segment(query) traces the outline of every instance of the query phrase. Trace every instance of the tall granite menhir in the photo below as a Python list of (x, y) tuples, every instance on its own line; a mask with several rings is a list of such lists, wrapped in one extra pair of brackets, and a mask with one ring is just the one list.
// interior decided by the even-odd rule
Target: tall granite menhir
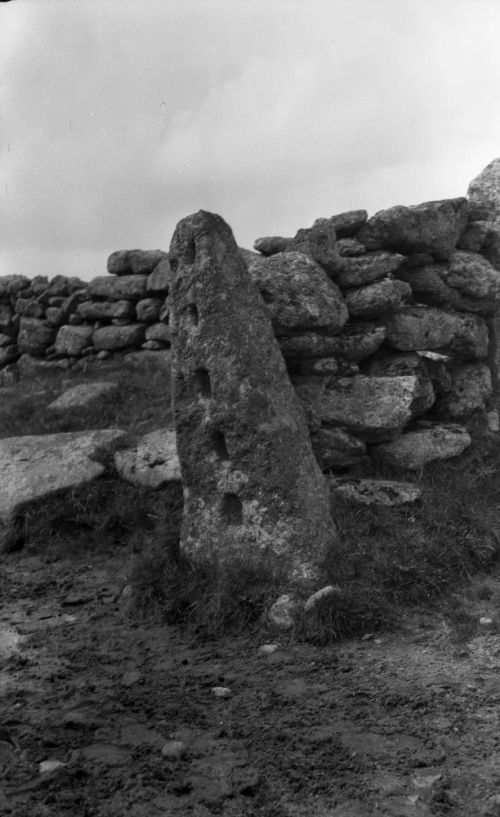
[(181, 548), (191, 559), (226, 565), (239, 562), (251, 567), (265, 567), (275, 575), (293, 581), (315, 578), (319, 561), (336, 535), (329, 511), (328, 489), (312, 450), (304, 412), (292, 386), (266, 308), (247, 271), (230, 229), (221, 217), (202, 211), (179, 222), (173, 237), (169, 255), (173, 276), (170, 320), (173, 342), (173, 396), (177, 442), (185, 495)]

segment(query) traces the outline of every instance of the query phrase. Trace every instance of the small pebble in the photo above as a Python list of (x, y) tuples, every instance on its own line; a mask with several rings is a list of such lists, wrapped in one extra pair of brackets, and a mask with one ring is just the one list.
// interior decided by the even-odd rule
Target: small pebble
[(175, 740), (167, 742), (163, 747), (161, 751), (162, 755), (167, 758), (172, 759), (179, 759), (183, 758), (186, 754), (187, 748), (184, 742)]
[(294, 623), (294, 615), (296, 608), (296, 601), (289, 595), (281, 595), (271, 607), (268, 614), (269, 619), (273, 624), (281, 629), (289, 629), (293, 627)]
[(258, 652), (262, 654), (269, 655), (270, 655), (280, 648), (278, 644), (263, 644), (265, 645), (260, 646)]
[(227, 698), (231, 696), (231, 690), (227, 687), (226, 687), (217, 686), (212, 688), (212, 692), (215, 697), (222, 698)]
[(53, 759), (49, 759), (39, 763), (39, 770), (40, 774), (50, 773), (66, 765), (65, 763), (58, 760)]

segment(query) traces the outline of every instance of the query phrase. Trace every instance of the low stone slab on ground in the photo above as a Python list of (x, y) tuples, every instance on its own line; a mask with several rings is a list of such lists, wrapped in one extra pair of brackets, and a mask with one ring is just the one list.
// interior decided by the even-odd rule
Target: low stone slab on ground
[(407, 470), (418, 470), (434, 460), (444, 460), (461, 454), (471, 443), (471, 438), (465, 427), (455, 424), (448, 425), (438, 425), (413, 431), (403, 434), (396, 440), (392, 442), (372, 447), (372, 453), (377, 459), (390, 465)]
[(77, 385), (66, 391), (58, 398), (48, 405), (48, 409), (52, 411), (63, 411), (69, 409), (76, 409), (85, 408), (95, 403), (99, 400), (114, 395), (118, 390), (118, 384), (115, 382), (98, 382), (94, 383), (86, 383)]
[(330, 481), (330, 488), (333, 495), (359, 505), (373, 505), (393, 507), (413, 502), (420, 498), (422, 492), (420, 488), (412, 483), (378, 479), (361, 479), (357, 480), (333, 478)]
[(0, 553), (8, 551), (16, 544), (14, 522), (17, 515), (26, 505), (64, 489), (76, 488), (101, 476), (105, 469), (104, 465), (92, 459), (101, 450), (111, 446), (126, 434), (120, 429), (106, 429), (43, 435), (34, 435), (11, 437), (0, 440), (0, 471), (2, 478), (0, 485)]
[(121, 478), (138, 487), (157, 489), (166, 483), (176, 481), (181, 481), (180, 465), (177, 451), (175, 430), (162, 428), (146, 434), (137, 441), (134, 446), (116, 452), (114, 458), (116, 468)]

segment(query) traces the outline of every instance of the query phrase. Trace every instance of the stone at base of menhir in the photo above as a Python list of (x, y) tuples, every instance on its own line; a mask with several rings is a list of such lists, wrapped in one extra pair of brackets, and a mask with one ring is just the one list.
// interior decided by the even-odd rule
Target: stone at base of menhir
[(430, 427), (408, 432), (393, 442), (372, 447), (370, 453), (376, 459), (388, 465), (404, 470), (419, 470), (432, 461), (448, 459), (459, 455), (471, 445), (471, 437), (465, 428), (459, 425), (436, 425)]
[(229, 226), (219, 217), (202, 211), (179, 222), (172, 240), (170, 262), (174, 277), (172, 286), (173, 374), (174, 411), (178, 450), (184, 485), (184, 513), (180, 549), (192, 560), (263, 572), (286, 584), (315, 579), (326, 549), (336, 541), (327, 487), (313, 453), (303, 412), (291, 384), (264, 305), (247, 271)]
[(330, 488), (334, 497), (338, 497), (356, 505), (373, 505), (389, 507), (395, 507), (417, 501), (421, 496), (422, 492), (420, 488), (412, 483), (395, 481), (396, 480), (370, 479), (366, 478), (357, 480), (349, 479), (341, 479), (336, 477), (330, 479)]

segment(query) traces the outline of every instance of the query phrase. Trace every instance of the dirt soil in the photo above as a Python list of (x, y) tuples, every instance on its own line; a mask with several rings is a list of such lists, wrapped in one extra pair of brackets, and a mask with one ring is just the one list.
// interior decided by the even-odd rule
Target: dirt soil
[[(0, 813), (20, 817), (84, 817), (164, 817), (168, 815), (298, 817), (335, 817), (451, 815), (500, 815), (500, 634), (481, 633), (461, 645), (438, 616), (423, 615), (406, 622), (400, 633), (373, 635), (328, 647), (312, 647), (263, 631), (248, 637), (201, 643), (175, 628), (131, 615), (122, 555), (115, 553), (53, 561), (21, 553), (4, 559), (0, 581)], [(258, 650), (264, 643), (278, 643), (278, 649), (267, 654)], [(216, 686), (229, 689), (217, 697)]]

